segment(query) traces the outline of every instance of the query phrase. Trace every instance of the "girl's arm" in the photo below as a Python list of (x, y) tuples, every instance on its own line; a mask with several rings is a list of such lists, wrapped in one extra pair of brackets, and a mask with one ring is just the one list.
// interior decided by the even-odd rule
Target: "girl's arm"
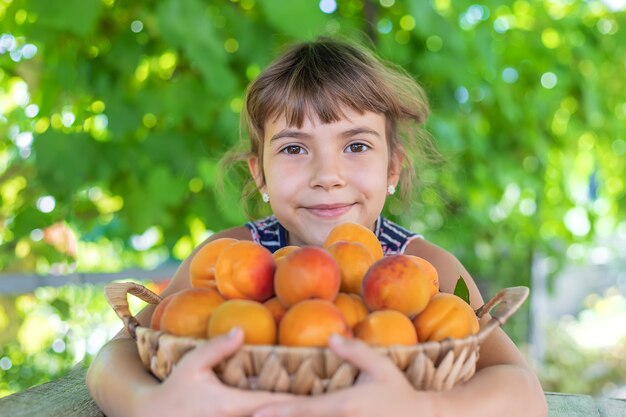
[[(86, 382), (91, 395), (102, 410), (107, 416), (170, 415), (231, 415), (249, 415), (253, 409), (267, 403), (280, 400), (287, 397), (257, 392), (248, 392), (232, 389), (221, 384), (211, 370), (214, 365), (237, 350), (243, 342), (243, 335), (237, 333), (212, 340), (204, 346), (185, 356), (165, 382), (161, 383), (145, 370), (140, 360), (135, 342), (124, 329), (113, 339), (106, 343), (94, 359), (88, 371)], [(181, 265), (162, 295), (163, 297), (189, 287), (189, 263), (195, 251)], [(203, 244), (221, 237), (230, 237), (243, 240), (250, 240), (250, 231), (243, 226), (214, 235)], [(136, 316), (142, 326), (148, 326), (154, 308), (153, 304), (149, 305)]]
[[(392, 362), (360, 341), (331, 339), (330, 346), (339, 356), (361, 369), (360, 382), (351, 387), (322, 396), (299, 399), (262, 407), (254, 413), (254, 417), (339, 416), (369, 416), (392, 415), (396, 417), (409, 416), (473, 416), (482, 417), (510, 415), (547, 417), (547, 405), (539, 382), (516, 347), (499, 327), (481, 346), (476, 374), (468, 381), (448, 391), (435, 392), (429, 391), (416, 391)], [(462, 265), (449, 253), (421, 239), (417, 239), (411, 242), (405, 253), (421, 257), (432, 263), (438, 271), (441, 291), (452, 293), (459, 275), (463, 277), (470, 291), (471, 302), (474, 310), (484, 304), (475, 283)]]
[[(547, 406), (544, 394), (538, 379), (531, 369), (521, 353), (502, 329), (497, 327), (481, 345), (476, 374), (466, 383), (439, 394), (440, 399), (437, 403), (442, 415), (486, 416), (506, 415), (547, 416)], [(484, 302), (474, 280), (460, 262), (448, 252), (422, 239), (415, 239), (410, 244), (405, 253), (424, 258), (434, 265), (439, 274), (440, 290), (444, 292), (453, 293), (458, 277), (462, 276), (470, 291), (470, 301), (474, 309), (479, 308)]]

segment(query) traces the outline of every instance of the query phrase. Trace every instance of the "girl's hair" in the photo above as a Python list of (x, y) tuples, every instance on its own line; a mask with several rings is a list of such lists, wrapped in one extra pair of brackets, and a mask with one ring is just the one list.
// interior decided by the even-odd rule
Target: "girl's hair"
[[(240, 147), (228, 153), (222, 161), (223, 166), (232, 166), (233, 162), (244, 162), (251, 156), (256, 156), (262, 164), (265, 122), (283, 115), (289, 125), (302, 127), (305, 117), (312, 118), (316, 116), (324, 123), (339, 121), (343, 117), (342, 109), (349, 108), (360, 113), (367, 111), (386, 115), (386, 133), (390, 158), (396, 157), (401, 164), (399, 188), (403, 202), (409, 202), (413, 185), (417, 175), (415, 162), (428, 161), (429, 156), (437, 154), (429, 137), (422, 127), (428, 116), (429, 108), (425, 93), (418, 83), (400, 67), (382, 61), (366, 48), (355, 43), (322, 37), (313, 41), (296, 44), (290, 47), (267, 67), (248, 87), (241, 114)], [(254, 181), (249, 175), (242, 192), (246, 214), (250, 215), (253, 196), (258, 192)]]

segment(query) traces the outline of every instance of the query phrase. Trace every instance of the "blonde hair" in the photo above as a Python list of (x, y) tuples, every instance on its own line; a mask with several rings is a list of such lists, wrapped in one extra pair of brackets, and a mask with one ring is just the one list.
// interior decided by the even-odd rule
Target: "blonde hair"
[[(271, 63), (247, 88), (241, 115), (240, 146), (227, 154), (222, 161), (223, 166), (228, 167), (254, 156), (262, 163), (263, 155), (264, 125), (267, 121), (283, 115), (289, 125), (302, 127), (305, 118), (316, 116), (324, 123), (339, 121), (343, 116), (342, 109), (349, 108), (360, 113), (367, 111), (385, 115), (389, 155), (401, 164), (399, 189), (403, 201), (408, 203), (417, 175), (415, 162), (427, 160), (437, 153), (423, 127), (429, 113), (429, 106), (425, 93), (421, 87), (411, 76), (398, 66), (382, 61), (366, 48), (353, 42), (341, 41), (325, 37), (316, 40), (293, 45)], [(242, 193), (246, 214), (251, 215), (251, 206), (258, 188), (249, 174)]]

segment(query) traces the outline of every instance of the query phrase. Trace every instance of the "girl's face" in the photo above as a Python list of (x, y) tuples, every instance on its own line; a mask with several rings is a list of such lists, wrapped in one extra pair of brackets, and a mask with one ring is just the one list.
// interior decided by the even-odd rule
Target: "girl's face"
[(390, 160), (385, 131), (385, 115), (368, 112), (361, 114), (344, 108), (345, 119), (325, 125), (318, 120), (306, 120), (301, 128), (288, 126), (284, 117), (266, 122), (264, 141), (264, 157), (261, 165), (255, 157), (249, 159), (249, 167), (260, 191), (269, 194), (271, 207), (278, 220), (289, 231), (289, 245), (309, 245), (321, 246), (332, 228), (344, 222), (358, 223), (373, 230), (377, 218), (383, 209), (389, 185), (397, 185), (399, 169), (390, 169)]

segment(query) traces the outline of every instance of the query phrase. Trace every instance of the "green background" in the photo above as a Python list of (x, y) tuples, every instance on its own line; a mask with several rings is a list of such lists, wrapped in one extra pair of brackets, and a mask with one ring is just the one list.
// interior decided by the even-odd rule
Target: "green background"
[[(547, 259), (551, 277), (567, 262), (583, 262), (589, 246), (624, 229), (626, 161), (626, 14), (611, 10), (599, 1), (489, 1), (479, 4), (461, 0), (404, 1), (344, 0), (335, 2), (259, 0), (141, 0), (130, 2), (110, 0), (1, 0), (0, 7), (0, 269), (3, 274), (26, 272), (49, 273), (117, 271), (136, 266), (147, 268), (183, 259), (208, 233), (241, 224), (246, 219), (239, 200), (240, 186), (230, 182), (222, 193), (217, 188), (218, 160), (239, 139), (238, 122), (244, 88), (288, 42), (335, 34), (371, 43), (381, 57), (402, 66), (425, 87), (433, 112), (426, 125), (446, 162), (423, 168), (421, 186), (406, 210), (394, 199), (385, 210), (390, 217), (454, 253), (474, 276), (486, 296), (505, 286), (530, 285), (533, 259)], [(13, 358), (11, 369), (1, 369), (0, 396), (64, 373), (77, 355), (68, 348), (58, 353), (46, 340), (38, 350), (48, 355), (38, 363), (17, 357), (26, 350), (15, 338), (33, 311), (55, 315), (64, 323), (95, 326), (93, 317), (76, 318), (76, 304), (96, 316), (108, 309), (99, 288), (42, 289), (34, 294), (2, 297), (0, 357)], [(528, 309), (518, 313), (506, 330), (521, 344), (528, 337)], [(63, 236), (49, 237), (52, 224), (78, 238), (77, 252)], [(319, 5), (336, 5), (331, 13), (323, 13)]]

